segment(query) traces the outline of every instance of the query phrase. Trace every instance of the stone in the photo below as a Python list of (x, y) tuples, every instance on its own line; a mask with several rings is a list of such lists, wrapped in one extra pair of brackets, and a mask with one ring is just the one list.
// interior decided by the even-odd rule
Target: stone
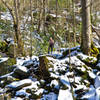
[(39, 63), (40, 61), (39, 67), (40, 77), (44, 79), (45, 80), (49, 80), (50, 78), (50, 74), (48, 70), (50, 68), (49, 63), (49, 61), (46, 56), (40, 56), (39, 59)]
[(19, 78), (27, 78), (29, 76), (28, 69), (26, 67), (22, 66), (19, 65), (19, 67), (18, 65), (16, 69), (14, 69), (14, 73), (18, 75), (18, 76), (22, 76)]
[(30, 86), (32, 83), (33, 82), (29, 79), (24, 79), (24, 80), (12, 82), (12, 83), (6, 86), (6, 90), (9, 91), (15, 90), (16, 91), (21, 89), (27, 86)]

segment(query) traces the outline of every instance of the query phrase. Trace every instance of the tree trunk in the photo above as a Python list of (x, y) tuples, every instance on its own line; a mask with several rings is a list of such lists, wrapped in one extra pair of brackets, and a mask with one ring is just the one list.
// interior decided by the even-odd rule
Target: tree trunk
[(90, 0), (81, 0), (82, 10), (82, 37), (81, 46), (83, 53), (89, 55), (90, 54), (91, 42), (91, 36), (90, 38), (91, 30), (91, 25), (90, 12)]
[(32, 6), (32, 0), (30, 0), (30, 10), (31, 20), (31, 24), (30, 37), (30, 60), (32, 56), (32, 38), (33, 26), (33, 19)]
[(20, 15), (19, 17), (20, 10), (20, 6), (19, 8), (20, 4), (19, 6), (20, 2), (19, 0), (14, 0), (15, 12), (15, 20), (14, 27), (15, 31), (16, 39), (18, 46), (18, 54), (22, 54), (23, 52), (23, 46), (21, 37), (20, 28)]

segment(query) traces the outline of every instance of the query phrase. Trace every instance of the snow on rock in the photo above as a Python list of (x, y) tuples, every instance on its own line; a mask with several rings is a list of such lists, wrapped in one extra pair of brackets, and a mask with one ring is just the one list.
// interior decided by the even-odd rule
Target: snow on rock
[(0, 58), (0, 63), (4, 62), (8, 60), (8, 57), (3, 57), (5, 58)]
[(7, 89), (10, 90), (18, 90), (24, 87), (28, 86), (32, 84), (32, 81), (29, 79), (24, 79), (24, 80), (12, 82), (12, 83), (6, 86)]
[(25, 61), (23, 61), (25, 62), (21, 65), (27, 67), (28, 68), (33, 67), (31, 66), (38, 67), (39, 64), (36, 58), (31, 60)]
[(100, 100), (100, 88), (99, 86), (96, 90), (96, 100)]
[(57, 80), (52, 80), (50, 86), (55, 88), (58, 89), (59, 89), (60, 85), (59, 87), (59, 84)]
[(69, 60), (69, 57), (66, 58), (60, 61), (64, 63), (65, 61), (65, 63), (69, 63), (70, 60), (71, 65), (80, 66), (86, 65), (75, 56), (72, 56), (72, 58), (71, 56)]
[(1, 76), (0, 75), (0, 80), (6, 80), (9, 75), (10, 77), (13, 73), (12, 71), (11, 73)]
[(10, 13), (8, 12), (2, 12), (1, 17), (1, 19), (6, 20), (12, 20), (12, 17)]
[[(57, 94), (56, 94), (52, 92), (48, 93), (50, 94), (44, 94), (43, 97), (39, 100), (57, 100)], [(62, 99), (61, 98), (61, 100), (62, 100)]]
[(27, 61), (25, 61), (22, 65), (22, 66), (29, 67), (33, 65), (33, 61), (31, 60)]
[(84, 61), (88, 63), (95, 63), (97, 60), (97, 58), (95, 57), (85, 55), (82, 53), (80, 53), (76, 56), (83, 61), (84, 63)]
[(31, 95), (28, 93), (23, 89), (18, 91), (17, 91), (15, 95), (17, 97), (27, 97), (27, 98)]
[(88, 71), (89, 75), (93, 80), (94, 78), (95, 80), (96, 76), (92, 71)]
[(73, 100), (72, 93), (68, 90), (61, 90), (59, 91), (58, 100)]
[(36, 56), (32, 56), (30, 61), (30, 57), (28, 55), (27, 57), (23, 57), (15, 59), (17, 60), (17, 64), (15, 65), (23, 65), (23, 64), (27, 66), (32, 64), (32, 63), (36, 61), (37, 63), (38, 61), (38, 57)]
[(100, 61), (96, 66), (96, 68), (100, 69)]
[(95, 79), (95, 84), (94, 82), (95, 88), (96, 88), (100, 87), (100, 76), (97, 76)]
[(67, 76), (68, 75), (64, 75), (60, 76), (60, 82), (64, 85), (62, 86), (66, 86), (64, 87), (69, 89), (70, 91), (71, 89), (71, 88), (69, 80)]
[(95, 93), (96, 92), (94, 87), (92, 86), (94, 85), (91, 85), (89, 90), (86, 94), (81, 97), (82, 100), (96, 100)]
[(19, 76), (23, 77), (27, 77), (28, 75), (28, 69), (26, 67), (22, 66), (18, 65), (20, 66), (18, 66), (14, 69), (14, 73), (18, 75)]
[(23, 100), (23, 98), (17, 97), (13, 97), (15, 98), (11, 98), (11, 100)]

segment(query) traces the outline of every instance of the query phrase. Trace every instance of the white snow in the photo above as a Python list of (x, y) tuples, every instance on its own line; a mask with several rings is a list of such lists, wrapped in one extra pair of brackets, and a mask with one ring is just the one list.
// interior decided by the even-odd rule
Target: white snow
[(94, 83), (95, 87), (96, 88), (100, 87), (100, 76), (97, 76), (95, 79), (95, 85)]
[(10, 13), (8, 12), (2, 12), (1, 17), (1, 19), (6, 20), (12, 20), (12, 17)]
[(95, 57), (89, 56), (82, 54), (84, 53), (79, 53), (78, 56), (82, 59), (80, 60), (84, 60), (88, 58), (92, 60), (90, 62), (96, 61), (98, 59)]
[(4, 62), (8, 60), (8, 57), (3, 57), (5, 58), (0, 58), (0, 63)]
[(60, 77), (60, 81), (67, 87), (68, 87), (69, 90), (71, 90), (71, 88), (69, 80), (67, 76), (68, 75), (63, 75), (61, 76)]
[(94, 79), (96, 78), (96, 76), (93, 72), (89, 71), (88, 72), (90, 77)]
[[(43, 97), (39, 100), (57, 100), (57, 94), (56, 94), (52, 92), (50, 92), (50, 93), (46, 95), (47, 94), (43, 95)], [(62, 99), (61, 98), (61, 100), (62, 100)]]
[(85, 94), (82, 98), (82, 99), (95, 100), (96, 100), (95, 96), (95, 92), (96, 92), (94, 87), (91, 85), (89, 89), (89, 92)]
[(50, 86), (52, 87), (55, 86), (53, 87), (59, 89), (59, 84), (57, 80), (52, 80)]
[(18, 65), (20, 66), (17, 66), (17, 68), (27, 73), (27, 71), (28, 71), (26, 67), (22, 66)]
[(12, 100), (23, 100), (23, 98), (17, 97), (13, 98), (10, 99)]
[(34, 93), (37, 95), (42, 94), (44, 90), (44, 89), (41, 88), (39, 89)]
[[(22, 57), (19, 59), (17, 57), (16, 61), (17, 59), (17, 64), (15, 65), (22, 65), (25, 61), (29, 61), (30, 62), (27, 64), (32, 63), (29, 56), (25, 57), (26, 58)], [(38, 57), (36, 56), (32, 56), (32, 60), (34, 60), (36, 58), (38, 61)]]
[(72, 93), (68, 90), (61, 90), (59, 91), (58, 100), (73, 100)]
[(28, 97), (29, 97), (30, 94), (28, 93), (23, 89), (22, 89), (18, 91), (17, 91), (15, 95), (17, 96), (21, 96), (22, 95)]
[(24, 79), (24, 80), (12, 82), (12, 83), (6, 86), (7, 87), (16, 88), (24, 84), (24, 83), (29, 84), (33, 82), (29, 79)]

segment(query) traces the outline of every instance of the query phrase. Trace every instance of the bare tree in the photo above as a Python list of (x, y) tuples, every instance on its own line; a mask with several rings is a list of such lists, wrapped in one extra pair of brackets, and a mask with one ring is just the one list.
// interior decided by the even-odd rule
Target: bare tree
[(20, 8), (20, 0), (14, 0), (14, 4), (13, 2), (14, 6), (14, 12), (11, 6), (4, 0), (1, 0), (4, 5), (6, 6), (10, 13), (13, 19), (13, 25), (15, 32), (15, 38), (18, 45), (18, 53), (21, 53), (19, 54), (23, 53), (23, 46), (21, 37), (20, 28), (20, 14), (19, 16)]
[(82, 10), (82, 41), (81, 46), (83, 53), (87, 54), (88, 56), (90, 54), (91, 42), (91, 36), (90, 38), (91, 30), (91, 25), (90, 12), (90, 0), (81, 0)]

